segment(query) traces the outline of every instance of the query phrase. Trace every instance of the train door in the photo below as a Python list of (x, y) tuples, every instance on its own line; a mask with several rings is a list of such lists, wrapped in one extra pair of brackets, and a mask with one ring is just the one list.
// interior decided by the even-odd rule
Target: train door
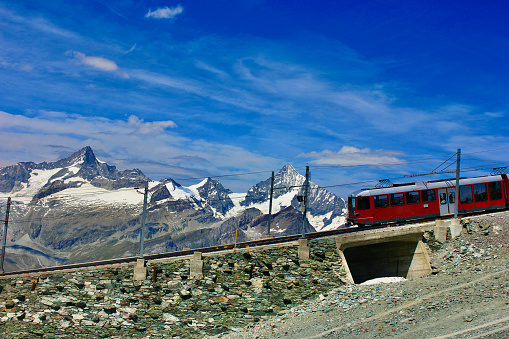
[(454, 214), (455, 212), (455, 188), (453, 187), (454, 188), (439, 189), (438, 192), (440, 207), (440, 215)]

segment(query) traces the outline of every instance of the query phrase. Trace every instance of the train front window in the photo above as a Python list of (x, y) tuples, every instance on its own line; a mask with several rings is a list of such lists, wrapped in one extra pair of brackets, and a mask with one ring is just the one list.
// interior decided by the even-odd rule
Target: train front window
[(355, 205), (356, 199), (351, 197), (348, 200), (348, 206), (350, 216), (355, 214)]
[(489, 182), (488, 185), (489, 196), (490, 200), (498, 200), (502, 198), (501, 182)]
[(420, 203), (420, 197), (419, 192), (407, 192), (406, 195), (407, 204), (411, 204)]
[(396, 194), (391, 194), (391, 206), (399, 206), (404, 205), (404, 194), (402, 193), (394, 193)]
[(421, 191), (422, 197), (422, 202), (424, 203), (428, 202), (432, 202), (436, 200), (435, 195), (435, 191), (433, 190), (423, 190), (425, 191)]
[(381, 208), (389, 206), (388, 200), (388, 196), (386, 195), (382, 195), (378, 196), (375, 196), (374, 198), (374, 202), (375, 208)]
[(472, 191), (472, 187), (471, 185), (467, 185), (465, 186), (461, 186), (459, 187), (459, 191), (460, 203), (464, 204), (473, 202)]
[(369, 197), (361, 197), (357, 198), (357, 200), (358, 205), (357, 208), (359, 210), (366, 210), (370, 209), (370, 204)]
[(480, 184), (477, 184), (473, 185), (474, 191), (474, 197), (476, 202), (480, 202), (487, 201), (488, 199), (486, 187), (486, 184), (484, 183)]

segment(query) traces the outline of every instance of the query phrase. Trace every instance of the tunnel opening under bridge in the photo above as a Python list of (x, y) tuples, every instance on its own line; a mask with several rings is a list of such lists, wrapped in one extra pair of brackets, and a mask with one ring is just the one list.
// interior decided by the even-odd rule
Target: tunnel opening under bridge
[(402, 277), (411, 280), (422, 276), (431, 273), (430, 259), (425, 246), (422, 242), (422, 233), (420, 234), (401, 235), (394, 237), (389, 234), (379, 235), (364, 239), (346, 239), (336, 240), (338, 249), (340, 253), (347, 276), (351, 283), (358, 284), (375, 278), (392, 277)]

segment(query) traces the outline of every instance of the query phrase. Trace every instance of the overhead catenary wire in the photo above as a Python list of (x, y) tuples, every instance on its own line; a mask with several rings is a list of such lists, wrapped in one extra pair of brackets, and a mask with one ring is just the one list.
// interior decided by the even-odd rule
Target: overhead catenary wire
[[(204, 198), (193, 200), (179, 200), (167, 202), (165, 206), (172, 207), (170, 206), (187, 205), (195, 205), (205, 203), (211, 203), (221, 201), (254, 197), (266, 196), (267, 193), (253, 194), (250, 195), (246, 193), (246, 195), (242, 195), (235, 197), (231, 197), (212, 199), (202, 199)], [(357, 182), (345, 183), (333, 185), (321, 186), (316, 185), (308, 189), (314, 190), (338, 187), (357, 186), (363, 184), (373, 183), (378, 181), (378, 179), (372, 179), (374, 180), (369, 180)], [(59, 217), (55, 216), (48, 216), (25, 220), (13, 220), (12, 223), (22, 223), (42, 221), (51, 218), (51, 220), (59, 220), (68, 218), (68, 215)], [(273, 190), (283, 190), (290, 191), (295, 189), (304, 187), (304, 185), (295, 185), (288, 187), (277, 187)], [(450, 173), (454, 173), (454, 171), (447, 171), (443, 172), (431, 172), (418, 174), (415, 176), (423, 176)], [(390, 178), (388, 179), (391, 180), (407, 179), (411, 176), (406, 175), (398, 177)], [(472, 169), (470, 170), (464, 170), (470, 172), (480, 170), (478, 169)], [(74, 216), (87, 215), (85, 214), (77, 214), (73, 213), (72, 215)], [(156, 207), (153, 205), (148, 208)]]
[[(244, 199), (248, 197), (257, 197), (266, 195), (267, 193), (250, 195), (246, 194), (235, 197), (230, 197), (214, 199), (200, 199), (189, 201), (177, 200), (167, 204), (169, 206), (187, 204), (195, 204), (225, 200)], [(406, 165), (411, 164), (435, 162), (430, 160), (437, 158), (427, 158), (419, 161), (378, 164), (366, 164), (339, 166), (314, 166), (313, 169), (326, 168), (339, 168), (343, 167), (347, 168), (372, 166), (376, 167), (396, 165)], [(70, 200), (75, 200), (76, 198), (93, 197), (112, 194), (112, 192), (106, 190), (103, 192), (84, 192), (75, 194), (59, 195), (58, 199), (66, 202)], [(345, 183), (333, 185), (310, 187), (311, 190), (339, 187), (352, 186), (379, 181), (375, 179), (358, 182)], [(435, 175), (448, 173), (452, 173), (455, 171), (445, 171), (435, 172), (435, 170), (452, 158), (455, 154), (448, 159), (432, 171), (427, 173), (408, 175), (395, 178), (391, 178), (388, 180), (396, 180), (418, 176)], [(267, 173), (272, 171), (260, 171), (256, 172), (252, 172), (214, 176), (189, 178), (173, 179), (174, 180), (181, 180), (202, 179), (216, 177), (227, 177)], [(14, 223), (35, 222), (45, 220), (49, 216), (27, 220), (11, 221)], [(463, 169), (462, 172), (471, 172), (485, 170), (489, 168), (479, 168), (473, 167)], [(92, 203), (96, 206), (110, 206), (113, 204), (105, 204), (97, 199), (86, 202)], [(275, 188), (275, 190), (290, 190), (303, 187), (303, 185)], [(509, 148), (499, 148), (501, 149), (487, 150), (479, 152), (463, 153), (470, 154), (482, 153), (500, 150), (509, 149)], [(66, 216), (59, 217), (53, 216), (53, 220), (64, 219)], [(123, 185), (126, 191), (134, 189)], [(47, 199), (53, 201), (58, 198), (54, 196)], [(80, 216), (81, 214), (72, 213), (75, 216)], [(140, 203), (131, 205), (136, 206)]]

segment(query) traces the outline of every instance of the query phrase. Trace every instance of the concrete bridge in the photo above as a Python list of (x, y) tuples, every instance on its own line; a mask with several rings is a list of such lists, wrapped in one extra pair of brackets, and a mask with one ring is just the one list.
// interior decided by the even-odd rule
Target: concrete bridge
[(336, 237), (336, 247), (342, 259), (350, 283), (360, 283), (374, 278), (399, 276), (411, 280), (431, 273), (430, 259), (427, 248), (422, 241), (424, 232), (434, 230), (435, 238), (440, 242), (445, 242), (449, 231), (453, 238), (460, 234), (462, 226), (457, 218), (406, 226), (397, 226), (357, 232)]
[[(459, 219), (450, 219), (403, 226), (397, 226), (359, 231), (335, 236), (336, 248), (341, 258), (342, 265), (345, 269), (348, 281), (353, 284), (358, 284), (374, 278), (399, 276), (410, 280), (424, 276), (432, 271), (427, 247), (422, 241), (424, 233), (428, 231), (433, 231), (437, 241), (443, 243), (447, 240), (448, 232), (454, 238), (460, 234), (462, 227)], [(190, 261), (190, 277), (199, 278), (203, 277), (203, 260), (201, 252), (195, 252)], [(298, 246), (299, 261), (307, 261), (310, 257), (310, 250), (307, 239), (300, 239), (294, 244)], [(135, 280), (144, 280), (146, 271), (141, 260), (135, 271)], [(248, 250), (259, 250), (263, 248), (251, 248)], [(275, 246), (288, 246), (283, 243)]]
[[(422, 242), (424, 232), (433, 231), (437, 241), (444, 243), (449, 233), (453, 238), (460, 234), (462, 227), (458, 218), (403, 226), (396, 226), (373, 229), (360, 229), (356, 232), (334, 235), (336, 248), (346, 273), (346, 279), (353, 284), (358, 284), (374, 278), (399, 276), (411, 280), (431, 273), (430, 259), (427, 246)], [(307, 239), (299, 239), (298, 241), (238, 249), (231, 249), (220, 252), (221, 254), (237, 252), (262, 251), (269, 248), (297, 246), (299, 261), (308, 261), (310, 257), (310, 249)], [(208, 253), (201, 253), (198, 248), (193, 254), (171, 259), (164, 259), (150, 260), (154, 263), (172, 260), (189, 260), (189, 278), (194, 279), (200, 279), (204, 277), (204, 256), (213, 256), (219, 254), (214, 252)], [(147, 261), (139, 258), (133, 272), (134, 280), (144, 281), (148, 276)], [(41, 272), (26, 274), (14, 275), (0, 278), (1, 279), (19, 276), (40, 276)], [(94, 270), (96, 266), (87, 268), (69, 269), (62, 268), (63, 271), (85, 270)], [(133, 264), (130, 263), (108, 265), (103, 267), (129, 266)]]

